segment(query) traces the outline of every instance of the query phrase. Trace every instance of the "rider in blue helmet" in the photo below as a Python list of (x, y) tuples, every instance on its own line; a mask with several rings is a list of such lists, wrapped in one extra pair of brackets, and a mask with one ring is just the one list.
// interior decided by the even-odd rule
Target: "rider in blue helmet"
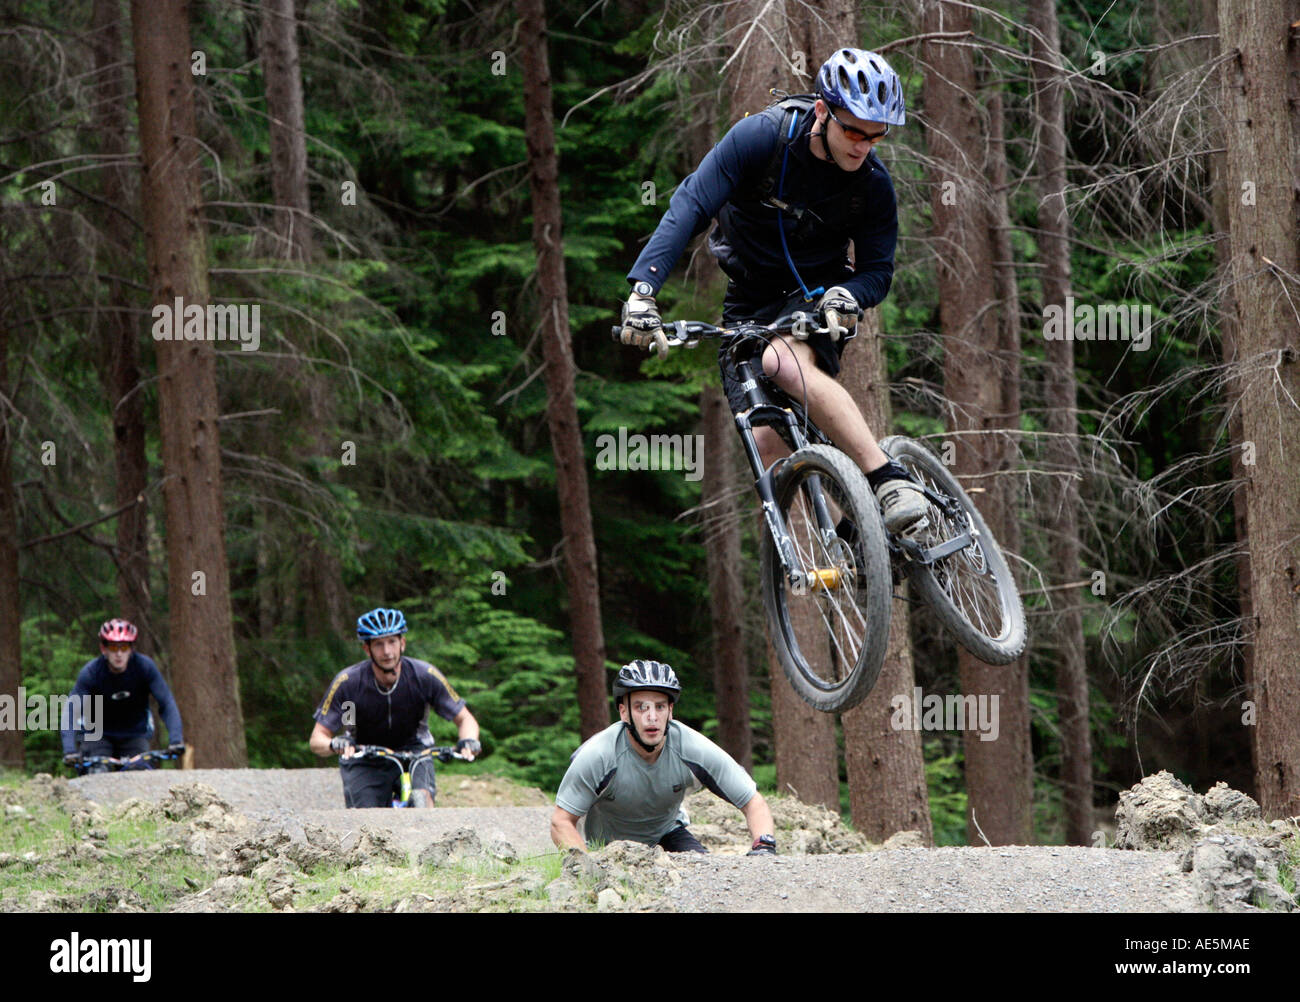
[[(324, 756), (337, 752), (346, 760), (356, 744), (380, 745), (394, 750), (417, 751), (433, 743), (426, 721), (430, 709), (458, 726), (457, 752), (471, 760), (481, 751), (479, 724), (444, 675), (431, 664), (405, 656), (407, 625), (404, 615), (398, 609), (376, 608), (357, 618), (357, 636), (368, 658), (343, 670), (334, 679), (314, 716), (317, 722), (308, 743), (314, 753)], [(347, 807), (387, 807), (394, 776), (390, 762), (358, 760), (341, 769)], [(421, 760), (411, 776), (413, 788), (429, 790), (428, 806), (432, 806), (436, 791), (432, 762)]]
[[(816, 73), (816, 95), (791, 98), (737, 122), (673, 194), (669, 208), (626, 278), (633, 288), (623, 309), (622, 342), (665, 353), (667, 346), (655, 298), (690, 240), (717, 217), (708, 245), (729, 279), (723, 306), (722, 324), (768, 323), (792, 311), (816, 306), (827, 332), (776, 337), (763, 353), (763, 371), (788, 396), (806, 402), (814, 422), (862, 468), (881, 506), (884, 523), (891, 532), (905, 532), (923, 518), (928, 505), (905, 470), (882, 451), (852, 397), (835, 379), (841, 368), (840, 358), (863, 309), (880, 304), (891, 286), (897, 231), (897, 207), (892, 180), (874, 149), (893, 127), (905, 124), (905, 100), (899, 77), (885, 59), (871, 51), (843, 47), (832, 54)], [(753, 429), (765, 467), (790, 452), (776, 428), (764, 426)], [(734, 412), (746, 407), (744, 389), (724, 365), (723, 386)]]

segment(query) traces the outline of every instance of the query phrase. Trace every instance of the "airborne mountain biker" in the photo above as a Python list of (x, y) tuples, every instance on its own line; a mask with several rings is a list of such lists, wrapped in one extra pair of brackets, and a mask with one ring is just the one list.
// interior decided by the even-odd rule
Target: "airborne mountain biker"
[[(590, 738), (575, 752), (558, 790), (551, 825), (551, 838), (558, 848), (586, 850), (587, 841), (629, 840), (663, 847), (667, 852), (708, 852), (688, 829), (681, 803), (687, 793), (702, 786), (741, 809), (754, 840), (750, 855), (775, 854), (772, 815), (752, 779), (726, 752), (693, 729), (672, 719), (672, 710), (682, 688), (671, 667), (656, 661), (636, 660), (620, 668), (613, 689), (621, 720)], [(584, 819), (584, 832), (576, 826)]]
[[(481, 751), (478, 723), (443, 674), (429, 663), (405, 657), (407, 624), (400, 610), (379, 608), (362, 615), (357, 622), (357, 635), (368, 658), (343, 670), (335, 677), (314, 716), (317, 722), (309, 739), (310, 750), (323, 757), (335, 752), (350, 760), (352, 745), (378, 744), (396, 751), (418, 751), (432, 744), (426, 722), (429, 708), (458, 726), (457, 752), (470, 760)], [(357, 759), (341, 767), (346, 807), (387, 807), (395, 778), (392, 762)], [(428, 790), (430, 807), (437, 792), (432, 762), (424, 760), (416, 764), (411, 776), (412, 788)]]
[[(905, 121), (905, 105), (899, 77), (882, 57), (872, 52), (848, 48), (837, 50), (818, 71), (815, 103), (793, 99), (736, 123), (673, 194), (669, 208), (627, 276), (633, 288), (623, 310), (622, 342), (667, 352), (655, 298), (689, 241), (716, 216), (718, 223), (708, 242), (729, 280), (723, 308), (723, 325), (749, 321), (766, 323), (814, 301), (831, 332), (776, 338), (763, 354), (763, 372), (793, 400), (806, 400), (811, 419), (861, 467), (880, 503), (887, 529), (902, 532), (924, 517), (927, 504), (904, 469), (882, 452), (850, 394), (836, 381), (846, 341), (853, 336), (860, 310), (882, 302), (891, 284), (897, 231), (897, 204), (890, 176), (873, 151), (875, 143)], [(774, 428), (758, 427), (754, 433), (765, 467), (790, 452)], [(734, 411), (744, 407), (743, 389), (723, 366), (723, 384)], [(854, 241), (855, 266), (848, 265), (848, 241)]]

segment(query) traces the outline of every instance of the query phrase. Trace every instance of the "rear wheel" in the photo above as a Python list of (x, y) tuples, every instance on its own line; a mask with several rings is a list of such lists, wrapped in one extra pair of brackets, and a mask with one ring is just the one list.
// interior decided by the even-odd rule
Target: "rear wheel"
[(951, 473), (936, 456), (918, 442), (902, 436), (892, 436), (879, 443), (882, 449), (908, 470), (922, 487), (943, 500), (941, 505), (928, 498), (927, 524), (908, 538), (924, 551), (934, 551), (967, 536), (969, 543), (927, 563), (913, 558), (907, 561), (911, 581), (959, 643), (980, 660), (995, 665), (1011, 663), (1024, 652), (1027, 635), (1023, 605), (1014, 580), (1001, 550), (976, 507)]
[[(876, 683), (888, 644), (892, 590), (888, 556), (878, 507), (861, 471), (846, 455), (830, 446), (810, 445), (788, 458), (775, 482), (775, 497), (790, 536), (790, 557), (799, 574), (794, 584), (787, 577), (769, 527), (761, 543), (761, 574), (764, 602), (774, 649), (795, 691), (814, 708), (828, 712), (845, 710), (861, 702)], [(824, 499), (823, 514), (817, 512), (820, 499)]]

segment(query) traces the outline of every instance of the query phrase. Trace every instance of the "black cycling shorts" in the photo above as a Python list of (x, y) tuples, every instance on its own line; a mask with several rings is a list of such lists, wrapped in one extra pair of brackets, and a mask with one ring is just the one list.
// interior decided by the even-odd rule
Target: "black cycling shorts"
[(707, 854), (709, 852), (688, 829), (685, 825), (679, 824), (662, 837), (657, 844), (670, 853), (694, 852)]
[[(782, 295), (773, 301), (770, 288), (764, 291), (754, 291), (740, 287), (734, 280), (729, 280), (723, 306), (722, 325), (726, 326), (744, 322), (769, 323), (797, 309), (814, 310), (816, 302), (805, 302), (801, 291)], [(841, 358), (847, 340), (833, 341), (827, 333), (815, 333), (810, 335), (806, 342), (813, 351), (817, 367), (834, 378), (841, 372)], [(719, 364), (722, 375), (723, 389), (733, 413), (742, 410), (748, 405), (740, 383), (728, 369), (720, 348)], [(755, 371), (761, 375), (761, 353), (755, 359)]]

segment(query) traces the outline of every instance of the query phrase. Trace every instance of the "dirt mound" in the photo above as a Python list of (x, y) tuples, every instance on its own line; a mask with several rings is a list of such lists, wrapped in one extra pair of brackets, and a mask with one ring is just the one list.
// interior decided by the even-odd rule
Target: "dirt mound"
[(482, 853), (483, 848), (476, 832), (469, 828), (460, 828), (454, 832), (430, 844), (419, 853), (417, 861), (420, 866), (438, 866), (478, 856)]
[(348, 868), (369, 864), (383, 864), (397, 866), (406, 866), (410, 856), (391, 831), (363, 823), (353, 841), (351, 833), (342, 840), (346, 853), (344, 863)]
[[(863, 836), (845, 826), (839, 814), (818, 805), (809, 805), (791, 797), (771, 796), (766, 799), (772, 811), (779, 854), (796, 856), (866, 852), (878, 848)], [(743, 815), (731, 804), (706, 791), (698, 791), (686, 799), (684, 804), (691, 820), (690, 830), (710, 852), (722, 855), (743, 855), (750, 850), (752, 843)]]
[(209, 887), (181, 898), (175, 902), (169, 910), (175, 912), (221, 913), (247, 910), (253, 898), (254, 881), (246, 876), (230, 875), (219, 878)]
[(1185, 853), (1182, 864), (1183, 872), (1193, 872), (1197, 878), (1202, 902), (1217, 911), (1254, 911), (1261, 908), (1280, 911), (1292, 911), (1296, 906), (1296, 898), (1280, 883), (1278, 866), (1279, 854), (1274, 850), (1263, 847), (1255, 840), (1236, 835), (1213, 835), (1198, 842)]
[(149, 801), (136, 797), (132, 797), (115, 805), (111, 811), (111, 817), (115, 820), (147, 821), (159, 819), (161, 813), (156, 805)]
[(1116, 847), (1122, 849), (1155, 850), (1186, 850), (1208, 836), (1233, 834), (1272, 840), (1275, 847), (1294, 830), (1294, 826), (1282, 821), (1263, 822), (1260, 807), (1252, 798), (1220, 782), (1202, 797), (1167, 771), (1161, 771), (1122, 793), (1116, 812)]
[(1116, 848), (1143, 850), (1183, 849), (1182, 870), (1194, 874), (1201, 903), (1221, 912), (1266, 909), (1290, 911), (1296, 907), (1296, 898), (1282, 885), (1279, 872), (1300, 835), (1300, 819), (1264, 822), (1259, 805), (1249, 796), (1220, 782), (1202, 797), (1164, 770), (1121, 793), (1116, 815)]
[(174, 785), (158, 804), (158, 810), (170, 821), (181, 821), (202, 816), (215, 820), (232, 812), (231, 804), (218, 795), (217, 791), (210, 786), (200, 783)]
[(681, 880), (681, 868), (691, 861), (667, 853), (662, 847), (629, 841), (615, 841), (590, 854), (571, 850), (563, 861), (560, 876), (545, 887), (545, 892), (553, 907), (559, 910), (587, 911), (593, 903), (598, 911), (658, 911), (664, 907), (662, 895), (665, 888), (678, 885)]

